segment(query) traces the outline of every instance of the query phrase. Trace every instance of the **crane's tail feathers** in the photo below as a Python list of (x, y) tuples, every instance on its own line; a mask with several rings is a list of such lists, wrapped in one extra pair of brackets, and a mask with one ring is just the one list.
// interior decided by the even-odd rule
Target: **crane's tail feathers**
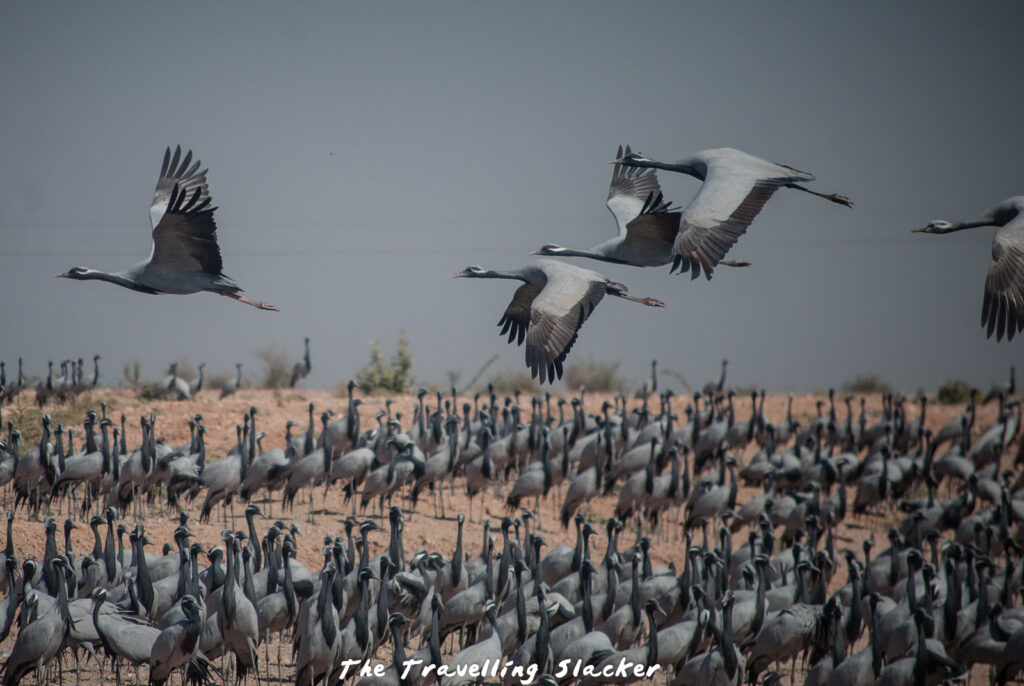
[(846, 196), (839, 194), (826, 194), (814, 191), (798, 184), (789, 184), (788, 187), (806, 192), (834, 203), (843, 205), (850, 208), (853, 208), (853, 202)]
[(213, 673), (216, 669), (215, 665), (201, 652), (197, 652), (195, 657), (189, 661), (186, 672), (186, 683), (192, 686), (202, 686), (215, 683), (214, 675)]

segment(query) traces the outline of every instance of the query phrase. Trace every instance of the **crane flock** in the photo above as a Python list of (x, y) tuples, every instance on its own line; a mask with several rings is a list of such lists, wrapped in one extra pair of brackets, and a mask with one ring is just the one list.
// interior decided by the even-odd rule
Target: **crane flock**
[[(164, 410), (143, 414), (137, 424), (101, 405), (85, 414), (80, 434), (44, 414), (35, 428), (9, 412), (0, 446), (0, 502), (8, 509), (6, 544), (0, 556), (0, 643), (11, 636), (2, 676), (8, 685), (34, 674), (37, 681), (119, 679), (127, 668), (136, 683), (220, 683), (276, 679), (302, 684), (506, 684), (715, 683), (910, 684), (961, 680), (985, 667), (1002, 684), (1024, 672), (1020, 597), (1024, 597), (1024, 453), (1015, 376), (984, 398), (974, 391), (960, 413), (938, 421), (928, 397), (885, 394), (870, 412), (867, 399), (828, 393), (810, 414), (776, 402), (768, 412), (763, 390), (741, 394), (725, 385), (725, 362), (718, 380), (689, 395), (641, 390), (636, 397), (576, 395), (418, 393), (407, 417), (389, 400), (364, 424), (367, 401), (350, 382), (346, 407), (337, 413), (309, 404), (286, 424), (282, 444), (264, 447), (274, 402), (242, 412), (230, 449), (208, 449), (209, 438), (223, 446), (229, 426), (208, 426), (201, 413), (187, 418), (188, 439), (179, 445), (164, 439)], [(437, 550), (403, 538), (423, 530), (456, 529), (455, 542)], [(18, 516), (43, 524), (38, 546), (14, 532)], [(149, 539), (162, 517), (175, 526), (166, 541)], [(91, 531), (92, 548), (75, 551), (78, 528)], [(483, 532), (480, 548), (463, 533), (468, 526)], [(23, 446), (22, 436), (39, 429), (39, 441)], [(322, 510), (314, 511), (314, 491), (322, 489)]]

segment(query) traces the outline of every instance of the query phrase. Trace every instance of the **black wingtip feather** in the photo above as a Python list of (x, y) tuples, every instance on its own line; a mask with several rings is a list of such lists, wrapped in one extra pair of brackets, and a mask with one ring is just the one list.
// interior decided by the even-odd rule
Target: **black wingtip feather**
[(174, 172), (177, 168), (181, 153), (180, 145), (177, 145), (169, 166), (168, 169), (174, 176)]
[(998, 298), (999, 303), (999, 307), (997, 319), (997, 341), (1001, 341), (1006, 329), (1007, 311), (1007, 299), (1003, 297)]

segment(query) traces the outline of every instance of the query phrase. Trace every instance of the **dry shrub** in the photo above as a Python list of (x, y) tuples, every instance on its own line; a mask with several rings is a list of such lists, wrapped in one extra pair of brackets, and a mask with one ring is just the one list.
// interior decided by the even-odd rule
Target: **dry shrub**
[(130, 388), (137, 389), (141, 382), (141, 362), (136, 358), (126, 361), (123, 367), (123, 375), (126, 382)]
[(268, 348), (259, 349), (255, 353), (256, 357), (262, 361), (265, 367), (261, 387), (273, 389), (288, 387), (290, 381), (293, 364), (287, 352), (280, 348)]
[(493, 375), (488, 379), (488, 383), (493, 386), (495, 392), (499, 394), (506, 395), (513, 393), (518, 390), (528, 394), (534, 394), (540, 391), (540, 386), (535, 379), (531, 378), (529, 372), (525, 370), (516, 370), (499, 372)]
[(412, 385), (413, 380), (411, 374), (413, 359), (410, 352), (408, 338), (403, 329), (400, 333), (396, 351), (390, 361), (385, 361), (381, 352), (379, 341), (371, 340), (371, 362), (356, 373), (356, 381), (363, 392), (371, 394), (380, 392), (400, 394), (406, 392)]
[(841, 390), (846, 393), (868, 394), (877, 393), (893, 393), (893, 387), (883, 380), (876, 374), (864, 374), (856, 377), (852, 380), (842, 385)]
[(568, 388), (573, 389), (584, 387), (589, 391), (614, 393), (626, 391), (626, 382), (618, 375), (619, 362), (599, 362), (591, 358), (586, 360), (576, 361), (572, 364), (567, 366), (565, 372), (565, 382)]
[(961, 379), (948, 379), (939, 386), (936, 395), (938, 402), (942, 404), (958, 404), (967, 402), (972, 387)]
[(229, 381), (233, 381), (236, 377), (236, 372), (219, 372), (217, 373), (205, 373), (204, 378), (204, 389), (221, 390)]

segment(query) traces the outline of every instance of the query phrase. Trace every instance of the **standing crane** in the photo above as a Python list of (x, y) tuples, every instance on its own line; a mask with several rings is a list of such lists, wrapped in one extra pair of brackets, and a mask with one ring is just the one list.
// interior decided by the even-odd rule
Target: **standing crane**
[(300, 379), (307, 377), (311, 370), (311, 361), (309, 349), (310, 338), (305, 336), (304, 341), (305, 350), (303, 360), (294, 364), (289, 386), (294, 388)]

